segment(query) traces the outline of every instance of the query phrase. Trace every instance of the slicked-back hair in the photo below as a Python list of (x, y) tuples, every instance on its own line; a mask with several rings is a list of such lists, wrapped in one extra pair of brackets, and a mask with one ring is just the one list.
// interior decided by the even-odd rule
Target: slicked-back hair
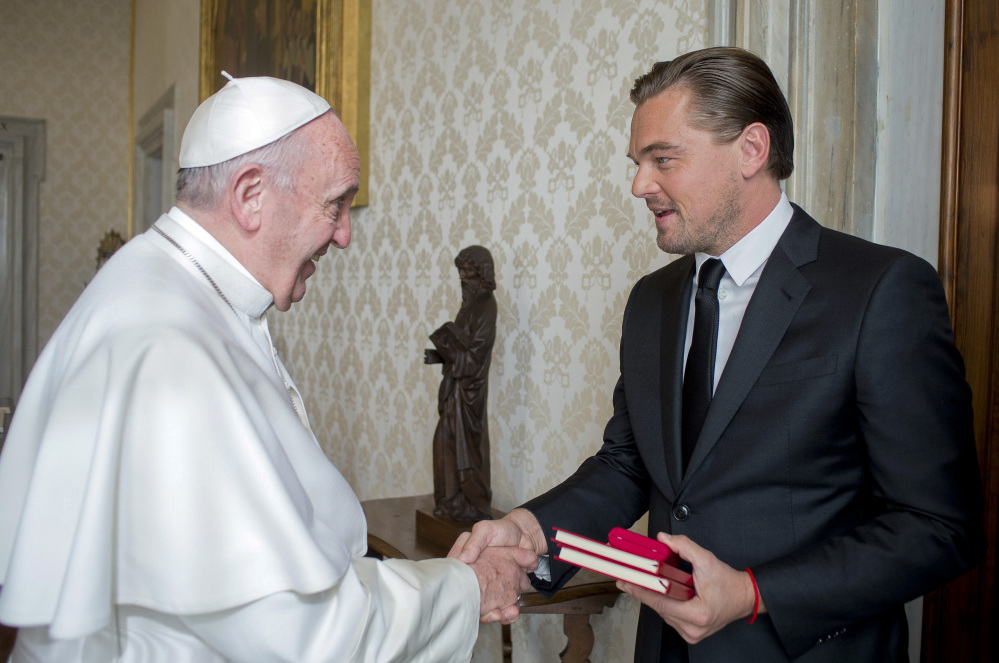
[(197, 210), (213, 210), (221, 203), (223, 190), (234, 173), (246, 164), (255, 163), (262, 167), (274, 185), (286, 191), (293, 191), (308, 147), (304, 132), (299, 128), (271, 143), (247, 153), (217, 164), (203, 167), (180, 169), (176, 186), (177, 200)]
[(734, 141), (749, 124), (760, 122), (766, 127), (770, 135), (770, 151), (766, 168), (778, 180), (787, 179), (793, 171), (793, 122), (786, 99), (767, 64), (753, 52), (733, 47), (714, 47), (686, 53), (670, 61), (659, 62), (647, 73), (636, 79), (630, 97), (636, 107), (672, 88), (684, 88), (690, 91), (690, 121), (693, 126), (713, 133), (718, 143), (724, 144)]

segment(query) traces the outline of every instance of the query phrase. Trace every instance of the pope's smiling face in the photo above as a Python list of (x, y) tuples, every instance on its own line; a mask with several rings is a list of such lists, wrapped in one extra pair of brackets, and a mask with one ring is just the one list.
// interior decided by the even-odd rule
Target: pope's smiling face
[(327, 113), (299, 130), (308, 132), (307, 152), (304, 156), (294, 189), (287, 191), (272, 187), (270, 215), (273, 233), (269, 233), (270, 264), (262, 284), (273, 294), (276, 308), (284, 312), (305, 296), (306, 280), (315, 273), (317, 260), (332, 246), (342, 249), (350, 243), (350, 206), (359, 184), (359, 156), (353, 142), (341, 123), (333, 114)]

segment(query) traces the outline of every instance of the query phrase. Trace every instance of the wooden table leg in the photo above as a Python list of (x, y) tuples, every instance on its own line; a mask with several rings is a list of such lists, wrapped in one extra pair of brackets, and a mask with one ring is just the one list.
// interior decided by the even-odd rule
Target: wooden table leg
[(565, 614), (564, 619), (563, 630), (568, 639), (566, 647), (560, 654), (560, 660), (566, 663), (590, 663), (589, 657), (594, 643), (594, 634), (589, 622), (589, 614)]

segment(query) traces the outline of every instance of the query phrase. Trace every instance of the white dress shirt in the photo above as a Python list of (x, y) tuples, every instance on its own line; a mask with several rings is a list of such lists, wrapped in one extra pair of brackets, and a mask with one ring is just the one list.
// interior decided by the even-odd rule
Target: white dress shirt
[[(718, 382), (733, 348), (745, 312), (767, 260), (790, 221), (794, 211), (783, 191), (777, 205), (761, 223), (732, 246), (721, 256), (713, 256), (703, 253), (695, 253), (696, 266), (690, 303), (685, 343), (685, 357), (689, 352), (694, 322), (694, 300), (697, 284), (697, 274), (705, 261), (713, 257), (720, 257), (726, 269), (719, 286), (718, 294), (720, 314), (713, 389), (717, 387)], [(550, 580), (550, 559), (545, 555), (539, 557), (539, 565), (534, 575), (544, 580)]]
[(764, 220), (720, 256), (713, 256), (703, 253), (695, 253), (696, 268), (693, 280), (685, 343), (685, 357), (689, 353), (694, 323), (694, 301), (697, 285), (697, 275), (704, 262), (711, 258), (720, 258), (726, 270), (720, 282), (718, 291), (719, 309), (719, 323), (713, 389), (716, 388), (732, 350), (746, 310), (765, 265), (769, 257), (790, 221), (793, 210), (785, 194), (782, 193), (776, 206)]

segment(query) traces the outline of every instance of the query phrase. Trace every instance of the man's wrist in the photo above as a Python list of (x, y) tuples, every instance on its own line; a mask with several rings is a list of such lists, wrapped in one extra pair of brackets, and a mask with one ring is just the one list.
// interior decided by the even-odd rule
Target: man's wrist
[(521, 544), (532, 550), (538, 555), (544, 555), (548, 553), (548, 548), (547, 541), (541, 527), (536, 518), (530, 511), (522, 508), (517, 508), (508, 513), (507, 517), (518, 526), (522, 533), (522, 539)]
[(750, 582), (749, 593), (750, 591), (751, 612), (745, 619), (746, 623), (753, 624), (758, 617), (761, 601), (761, 599), (757, 583), (754, 575), (750, 568), (746, 567), (745, 571)]

